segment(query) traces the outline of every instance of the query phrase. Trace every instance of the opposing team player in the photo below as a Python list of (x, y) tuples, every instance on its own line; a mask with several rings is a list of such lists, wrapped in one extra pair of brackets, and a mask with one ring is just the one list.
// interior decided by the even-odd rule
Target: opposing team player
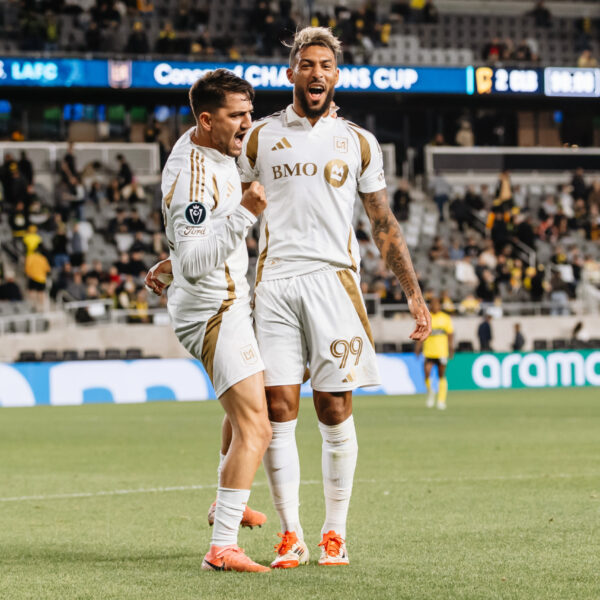
[(381, 151), (373, 134), (341, 118), (333, 119), (329, 113), (339, 73), (337, 63), (341, 45), (328, 28), (307, 27), (296, 34), (290, 54), (289, 80), (293, 85), (293, 103), (284, 110), (255, 123), (245, 137), (238, 162), (244, 190), (258, 180), (265, 188), (268, 205), (262, 216), (255, 293), (255, 329), (265, 365), (265, 381), (273, 438), (263, 460), (283, 532), (272, 567), (289, 568), (308, 562), (308, 552), (298, 514), (300, 473), (295, 436), (300, 389), (307, 361), (310, 367), (315, 406), (323, 441), (322, 464), (326, 511), (321, 540), (320, 565), (346, 565), (349, 561), (345, 545), (346, 523), (358, 448), (352, 413), (352, 389), (379, 383), (373, 339), (359, 285), (359, 251), (352, 225), (353, 206), (358, 191), (371, 223), (373, 237), (390, 269), (400, 280), (417, 326), (410, 338), (424, 341), (431, 329), (430, 316), (422, 296), (402, 232), (391, 211), (386, 190)]
[[(190, 90), (190, 102), (197, 126), (185, 133), (174, 146), (163, 172), (162, 189), (166, 233), (171, 252), (170, 263), (173, 279), (168, 296), (168, 309), (175, 332), (183, 346), (194, 356), (202, 361), (231, 425), (232, 435), (227, 454), (220, 470), (211, 546), (202, 563), (202, 569), (264, 572), (270, 569), (251, 561), (237, 545), (238, 529), (244, 513), (255, 473), (271, 438), (262, 373), (264, 368), (253, 331), (248, 285), (246, 279), (248, 259), (245, 241), (246, 233), (266, 206), (264, 189), (256, 182), (242, 193), (234, 158), (241, 152), (243, 136), (251, 125), (253, 90), (249, 84), (228, 71), (220, 69), (206, 75), (195, 83)], [(159, 269), (152, 269), (145, 282), (158, 293), (163, 289)]]
[(441, 310), (441, 304), (438, 298), (434, 297), (430, 304), (432, 323), (432, 334), (423, 342), (417, 342), (415, 350), (418, 356), (422, 349), (425, 361), (424, 362), (425, 381), (428, 392), (426, 404), (430, 409), (436, 405), (436, 395), (431, 383), (431, 372), (433, 367), (437, 366), (439, 380), (437, 398), (437, 409), (446, 410), (447, 391), (448, 387), (446, 375), (447, 361), (453, 357), (453, 325), (450, 316)]

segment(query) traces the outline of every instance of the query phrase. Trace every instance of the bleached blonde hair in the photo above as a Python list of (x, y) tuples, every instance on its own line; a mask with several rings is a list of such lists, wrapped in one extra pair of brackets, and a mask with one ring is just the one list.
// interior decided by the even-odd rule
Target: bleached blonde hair
[(331, 28), (321, 27), (313, 27), (309, 26), (300, 30), (295, 34), (291, 48), (289, 58), (290, 67), (293, 67), (297, 59), (298, 54), (306, 47), (317, 45), (329, 48), (333, 53), (337, 63), (342, 53), (341, 41), (332, 33)]

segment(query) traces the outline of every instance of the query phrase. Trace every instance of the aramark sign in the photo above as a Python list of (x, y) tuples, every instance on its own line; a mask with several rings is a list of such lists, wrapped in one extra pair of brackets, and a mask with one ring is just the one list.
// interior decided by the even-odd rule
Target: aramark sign
[(558, 351), (554, 352), (541, 352), (498, 354), (465, 354), (457, 355), (450, 365), (448, 376), (450, 389), (501, 389), (586, 386), (600, 386), (600, 351)]

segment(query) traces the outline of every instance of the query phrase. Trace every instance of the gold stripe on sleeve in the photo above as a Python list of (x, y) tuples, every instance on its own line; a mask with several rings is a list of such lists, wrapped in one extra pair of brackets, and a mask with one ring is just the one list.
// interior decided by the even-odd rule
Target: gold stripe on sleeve
[(181, 173), (181, 169), (177, 175), (169, 191), (165, 196), (164, 199), (164, 203), (167, 209), (170, 208), (170, 207), (178, 179)]
[(228, 263), (224, 263), (225, 267), (225, 277), (228, 285), (227, 289), (228, 295), (228, 299), (232, 300), (236, 298), (235, 287), (235, 283), (230, 274), (229, 268), (227, 264)]
[(266, 122), (256, 127), (251, 133), (246, 147), (246, 155), (250, 165), (254, 170), (256, 162), (258, 151), (258, 137), (259, 131), (268, 123)]
[(218, 186), (217, 179), (215, 174), (214, 173), (212, 177), (213, 193), (214, 201), (213, 212), (217, 207), (220, 199)]
[(361, 297), (360, 291), (353, 276), (349, 270), (344, 270), (336, 272), (353, 305), (358, 315), (367, 336), (374, 349), (374, 342), (370, 325), (364, 304)]
[(201, 185), (200, 198), (200, 202), (204, 203), (205, 187), (205, 158), (203, 155), (201, 158)]
[(208, 320), (204, 336), (201, 354), (202, 362), (214, 387), (213, 371), (214, 373), (214, 359), (216, 347), (224, 313), (232, 306), (233, 300), (223, 300), (223, 302), (217, 313)]
[(357, 135), (359, 140), (361, 153), (361, 176), (369, 165), (371, 161), (371, 151), (370, 146), (365, 136), (361, 134), (358, 128), (350, 126), (351, 128)]
[(199, 190), (200, 172), (200, 165), (199, 154), (196, 149), (194, 154), (195, 160), (195, 180), (194, 201), (196, 202), (200, 200), (198, 194)]
[(348, 243), (348, 253), (351, 260), (351, 267), (354, 272), (357, 272), (357, 265), (355, 260), (352, 254), (352, 248), (351, 250), (352, 242), (352, 225), (350, 228)]
[(261, 282), (262, 276), (265, 261), (267, 256), (269, 240), (269, 235), (268, 224), (265, 224), (265, 246), (261, 252), (258, 260), (256, 276), (255, 287)]
[(189, 198), (189, 202), (193, 202), (194, 201), (193, 196), (193, 186), (195, 170), (195, 166), (194, 159), (195, 149), (192, 148), (190, 155), (190, 183)]

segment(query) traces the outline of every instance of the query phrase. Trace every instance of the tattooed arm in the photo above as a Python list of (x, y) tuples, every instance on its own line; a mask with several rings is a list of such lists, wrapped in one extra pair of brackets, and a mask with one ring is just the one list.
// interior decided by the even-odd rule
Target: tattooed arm
[(431, 317), (424, 301), (411, 260), (407, 245), (399, 225), (391, 211), (386, 189), (370, 193), (359, 193), (371, 224), (373, 238), (387, 266), (391, 269), (398, 279), (408, 300), (409, 309), (416, 322), (416, 328), (409, 337), (414, 340), (423, 341), (431, 332)]

